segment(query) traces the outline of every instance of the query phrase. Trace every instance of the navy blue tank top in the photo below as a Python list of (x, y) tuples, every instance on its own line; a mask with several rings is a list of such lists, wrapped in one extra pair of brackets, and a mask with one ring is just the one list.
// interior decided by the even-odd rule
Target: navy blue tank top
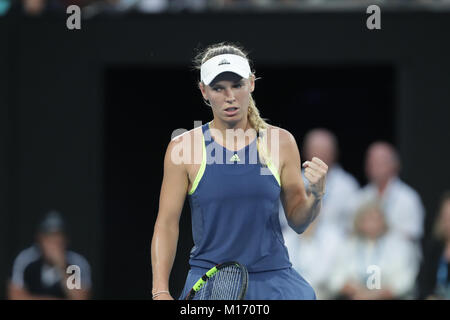
[(192, 229), (194, 245), (191, 251), (189, 262), (191, 266), (210, 268), (219, 263), (230, 261), (237, 261), (246, 266), (249, 272), (256, 272), (283, 269), (291, 266), (279, 223), (279, 201), (281, 188), (277, 171), (270, 162), (266, 165), (261, 164), (258, 156), (257, 139), (253, 140), (248, 146), (236, 151), (229, 150), (218, 143), (211, 136), (208, 122), (202, 126), (203, 136), (203, 161), (192, 188), (188, 195), (192, 218)]

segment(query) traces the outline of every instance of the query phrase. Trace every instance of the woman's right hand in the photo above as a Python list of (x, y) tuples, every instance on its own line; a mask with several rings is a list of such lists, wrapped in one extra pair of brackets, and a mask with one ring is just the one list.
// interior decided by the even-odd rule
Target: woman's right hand
[(174, 300), (174, 298), (168, 293), (163, 293), (159, 295), (156, 297), (152, 299), (154, 300)]

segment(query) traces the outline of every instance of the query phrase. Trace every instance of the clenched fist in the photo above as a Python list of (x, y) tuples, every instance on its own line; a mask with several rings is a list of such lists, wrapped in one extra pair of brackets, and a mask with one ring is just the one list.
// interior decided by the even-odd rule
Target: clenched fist
[(322, 197), (325, 192), (325, 184), (326, 176), (328, 169), (328, 167), (323, 161), (316, 157), (313, 157), (311, 161), (305, 161), (302, 166), (305, 168), (304, 174), (309, 182), (309, 191), (315, 195), (318, 198)]

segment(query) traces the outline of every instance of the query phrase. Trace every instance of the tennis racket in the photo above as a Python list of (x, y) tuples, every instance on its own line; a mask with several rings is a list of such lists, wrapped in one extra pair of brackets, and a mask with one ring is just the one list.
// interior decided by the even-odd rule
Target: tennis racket
[(248, 285), (248, 273), (246, 267), (235, 261), (231, 261), (216, 265), (204, 274), (195, 284), (186, 296), (185, 300), (244, 300)]

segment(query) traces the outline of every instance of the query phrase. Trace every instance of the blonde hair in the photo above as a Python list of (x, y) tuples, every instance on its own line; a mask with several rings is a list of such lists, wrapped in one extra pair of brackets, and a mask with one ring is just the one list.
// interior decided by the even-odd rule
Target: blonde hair
[[(267, 165), (268, 160), (268, 156), (266, 136), (267, 129), (270, 125), (265, 121), (269, 119), (261, 118), (259, 111), (251, 94), (250, 95), (247, 118), (250, 125), (258, 134), (257, 147), (261, 164)], [(202, 51), (198, 53), (194, 59), (194, 69), (200, 70), (202, 64), (215, 56), (223, 54), (233, 54), (238, 55), (247, 59), (251, 66), (251, 62), (247, 54), (243, 48), (235, 44), (222, 42), (211, 45)], [(255, 72), (253, 70), (251, 75), (255, 76)]]
[(353, 231), (354, 235), (361, 237), (365, 237), (364, 236), (361, 232), (360, 227), (361, 220), (370, 212), (374, 210), (381, 214), (384, 223), (383, 230), (382, 234), (386, 233), (388, 229), (388, 227), (383, 208), (382, 207), (380, 202), (375, 200), (374, 200), (363, 203), (357, 210), (354, 218), (353, 225)]

